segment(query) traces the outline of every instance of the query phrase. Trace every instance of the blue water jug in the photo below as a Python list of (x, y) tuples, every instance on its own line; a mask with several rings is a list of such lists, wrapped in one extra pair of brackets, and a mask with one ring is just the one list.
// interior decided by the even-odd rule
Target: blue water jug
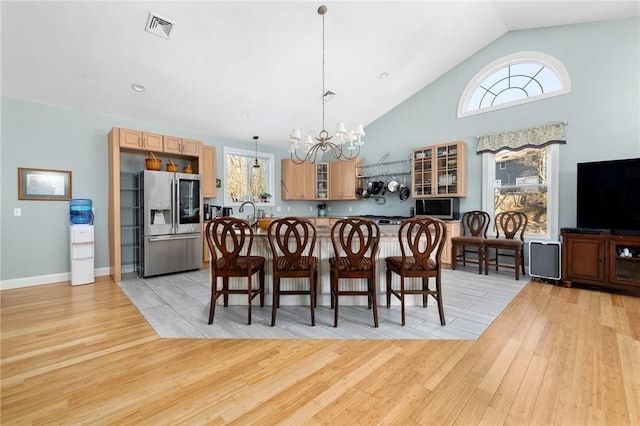
[(71, 223), (76, 224), (87, 224), (93, 222), (92, 199), (72, 199), (69, 201), (70, 209), (70, 219)]

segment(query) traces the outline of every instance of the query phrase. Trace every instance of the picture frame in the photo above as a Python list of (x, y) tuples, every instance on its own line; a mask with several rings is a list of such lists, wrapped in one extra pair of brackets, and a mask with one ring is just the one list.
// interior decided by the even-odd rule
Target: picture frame
[(37, 200), (66, 201), (70, 200), (72, 196), (72, 171), (27, 168), (18, 168), (18, 200)]

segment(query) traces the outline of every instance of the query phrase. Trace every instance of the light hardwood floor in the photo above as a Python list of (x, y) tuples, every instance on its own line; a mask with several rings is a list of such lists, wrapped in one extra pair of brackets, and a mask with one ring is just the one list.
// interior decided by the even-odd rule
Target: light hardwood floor
[(160, 339), (114, 282), (103, 281), (73, 288), (66, 283), (1, 291), (1, 424), (243, 424), (516, 424), (609, 425), (640, 424), (640, 297), (534, 283), (529, 283), (478, 340), (246, 340)]

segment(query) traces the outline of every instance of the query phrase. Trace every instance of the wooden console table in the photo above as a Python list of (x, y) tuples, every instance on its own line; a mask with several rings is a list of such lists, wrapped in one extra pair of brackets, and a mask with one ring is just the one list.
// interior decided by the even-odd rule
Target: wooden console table
[(631, 236), (604, 234), (562, 233), (562, 281), (565, 286), (571, 286), (573, 282), (598, 285), (604, 287), (640, 290), (640, 236)]

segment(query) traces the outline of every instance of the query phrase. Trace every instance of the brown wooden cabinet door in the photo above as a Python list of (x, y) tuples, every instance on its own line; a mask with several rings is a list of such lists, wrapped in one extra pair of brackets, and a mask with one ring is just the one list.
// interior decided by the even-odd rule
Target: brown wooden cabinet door
[(609, 241), (609, 251), (608, 256), (609, 262), (609, 281), (615, 284), (640, 287), (640, 237), (626, 236), (613, 236)]
[(181, 154), (182, 139), (178, 137), (168, 136), (164, 136), (163, 146), (164, 152), (169, 153)]
[(355, 192), (357, 179), (356, 174), (356, 169), (357, 165), (355, 160), (351, 160), (347, 161), (336, 161), (328, 163), (329, 165), (329, 200), (355, 200), (356, 196)]
[(411, 174), (412, 188), (412, 198), (443, 197), (461, 197), (466, 196), (466, 144), (460, 141), (424, 147), (413, 150), (412, 155), (412, 170)]
[(120, 128), (119, 131), (119, 143), (120, 147), (127, 148), (138, 149), (142, 149), (142, 132), (138, 131)]
[(182, 155), (193, 156), (195, 157), (200, 155), (200, 145), (201, 147), (200, 141), (187, 139), (182, 138)]
[(143, 132), (142, 135), (142, 140), (143, 142), (142, 146), (145, 150), (161, 152), (163, 151), (163, 139), (164, 139), (163, 135), (153, 133), (149, 133)]
[(576, 236), (565, 237), (563, 243), (563, 259), (566, 266), (566, 270), (563, 275), (563, 280), (592, 283), (600, 283), (605, 281), (606, 277), (606, 264), (605, 260), (606, 250), (606, 240), (593, 236), (576, 235)]
[(201, 171), (202, 185), (202, 192), (203, 198), (213, 198), (217, 196), (216, 177), (216, 148), (213, 146), (203, 145), (202, 150), (203, 170)]
[(308, 163), (296, 164), (291, 159), (282, 159), (281, 164), (282, 194), (281, 195), (283, 200), (310, 200), (315, 199), (315, 164)]
[(441, 254), (441, 261), (444, 266), (449, 267), (451, 264), (451, 238), (455, 237), (460, 236), (461, 224), (462, 223), (458, 220), (454, 221), (445, 221), (445, 225), (447, 234), (444, 243), (443, 250)]

